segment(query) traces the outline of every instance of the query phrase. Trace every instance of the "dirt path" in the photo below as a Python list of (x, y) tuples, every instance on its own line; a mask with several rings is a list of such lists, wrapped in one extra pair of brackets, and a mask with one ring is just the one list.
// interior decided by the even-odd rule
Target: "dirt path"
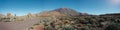
[(32, 19), (29, 19), (25, 21), (21, 22), (0, 22), (0, 30), (24, 30), (29, 27), (34, 26), (32, 25), (40, 21), (40, 19), (36, 18)]

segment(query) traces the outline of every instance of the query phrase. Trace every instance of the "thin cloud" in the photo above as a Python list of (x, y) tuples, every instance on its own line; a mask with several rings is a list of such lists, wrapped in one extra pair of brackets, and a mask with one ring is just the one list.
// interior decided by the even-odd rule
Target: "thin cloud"
[(115, 6), (116, 6), (120, 5), (120, 0), (109, 0), (110, 4), (110, 5)]

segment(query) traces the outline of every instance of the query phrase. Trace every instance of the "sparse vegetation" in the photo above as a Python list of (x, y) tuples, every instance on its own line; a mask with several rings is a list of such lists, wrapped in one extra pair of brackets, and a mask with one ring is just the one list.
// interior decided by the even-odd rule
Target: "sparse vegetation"
[(120, 30), (119, 27), (120, 29), (119, 24), (120, 26), (119, 22), (120, 24), (120, 17), (119, 19), (120, 15), (119, 17), (116, 17), (112, 16), (114, 17), (104, 16), (62, 16), (60, 17), (53, 17), (57, 19), (49, 19), (52, 17), (49, 18), (41, 19), (41, 22), (45, 22), (44, 26), (45, 24), (45, 26), (44, 30), (109, 30), (110, 27), (113, 27), (110, 29), (114, 28), (116, 28), (112, 30)]

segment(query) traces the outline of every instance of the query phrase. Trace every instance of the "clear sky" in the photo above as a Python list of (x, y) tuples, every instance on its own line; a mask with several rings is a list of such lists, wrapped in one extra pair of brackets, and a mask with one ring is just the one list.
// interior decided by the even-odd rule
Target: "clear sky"
[(7, 12), (18, 15), (19, 16), (24, 15), (30, 12), (34, 14), (34, 13), (38, 13), (42, 11), (51, 10), (57, 9), (58, 8), (65, 7), (73, 9), (76, 11), (84, 13), (93, 14), (97, 15), (101, 14), (110, 13), (120, 13), (120, 0), (0, 0), (0, 13), (2, 14), (6, 14)]

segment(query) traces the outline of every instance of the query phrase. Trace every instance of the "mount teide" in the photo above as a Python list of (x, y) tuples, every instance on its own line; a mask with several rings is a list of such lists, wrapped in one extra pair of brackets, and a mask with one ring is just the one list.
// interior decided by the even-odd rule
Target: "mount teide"
[(66, 8), (59, 8), (54, 10), (49, 12), (54, 12), (55, 11), (60, 13), (63, 14), (70, 16), (74, 16), (83, 15), (89, 15), (86, 13), (80, 13), (76, 11), (72, 10), (74, 9)]

